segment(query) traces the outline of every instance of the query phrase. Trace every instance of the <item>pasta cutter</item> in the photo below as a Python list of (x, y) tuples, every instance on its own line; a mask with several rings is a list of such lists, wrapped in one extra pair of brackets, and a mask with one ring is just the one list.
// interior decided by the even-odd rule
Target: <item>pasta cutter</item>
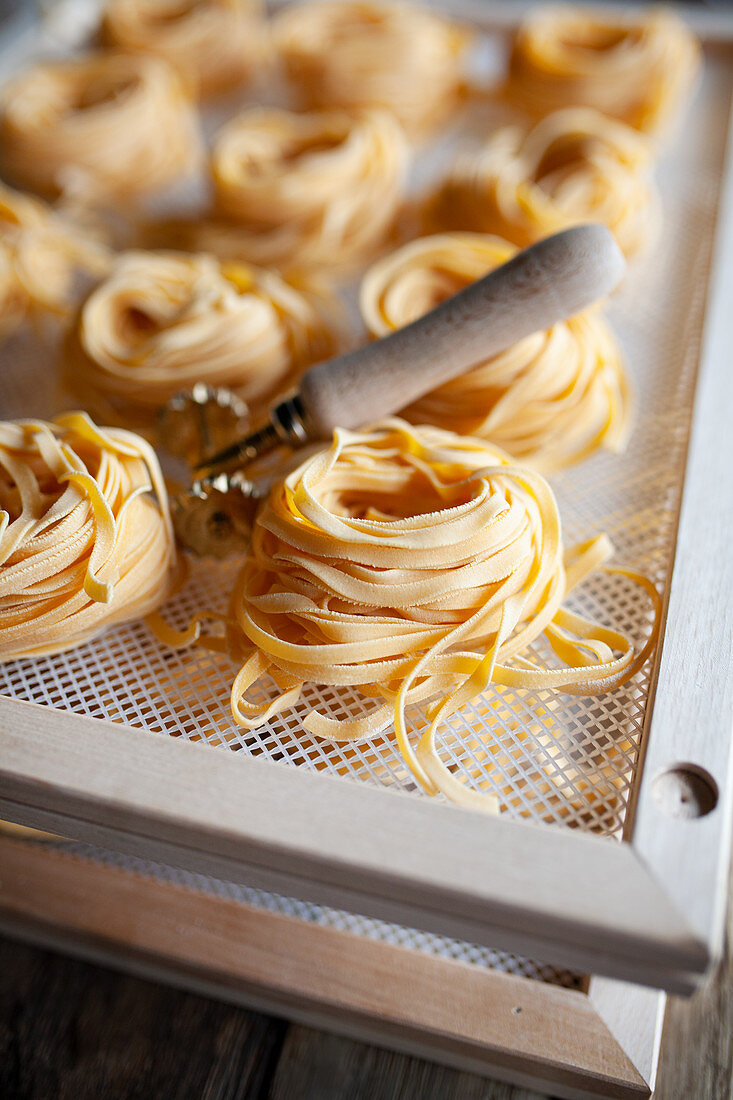
[(171, 400), (163, 411), (161, 444), (185, 456), (194, 475), (190, 489), (173, 499), (172, 511), (177, 533), (183, 544), (196, 552), (221, 557), (246, 548), (258, 502), (268, 491), (271, 477), (247, 475), (254, 461), (278, 447), (294, 448), (329, 439), (335, 427), (355, 429), (392, 414), (525, 337), (571, 317), (611, 293), (624, 275), (625, 261), (610, 231), (600, 223), (573, 227), (534, 244), (404, 328), (350, 352), (310, 367), (300, 379), (298, 390), (274, 406), (265, 422), (242, 435), (247, 410), (233, 395), (201, 385)]

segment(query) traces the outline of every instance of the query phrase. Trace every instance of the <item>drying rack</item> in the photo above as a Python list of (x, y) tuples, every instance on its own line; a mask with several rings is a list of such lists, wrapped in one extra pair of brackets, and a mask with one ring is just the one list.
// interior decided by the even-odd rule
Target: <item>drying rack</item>
[[(118, 628), (69, 654), (0, 666), (0, 817), (74, 840), (0, 838), (0, 926), (14, 934), (372, 1041), (566, 1096), (645, 1096), (653, 1086), (664, 990), (691, 992), (719, 949), (730, 844), (733, 592), (733, 435), (727, 426), (733, 398), (729, 351), (733, 337), (733, 178), (729, 126), (733, 74), (730, 20), (704, 20), (706, 67), (692, 111), (658, 167), (665, 211), (665, 234), (635, 266), (609, 310), (629, 360), (640, 411), (626, 456), (599, 455), (554, 480), (568, 542), (607, 529), (621, 561), (652, 576), (665, 596), (663, 637), (653, 664), (616, 692), (592, 699), (492, 690), (496, 718), (487, 732), (480, 700), (453, 720), (440, 748), (467, 783), (485, 782), (488, 742), (491, 785), (503, 803), (501, 816), (488, 817), (420, 796), (388, 737), (356, 746), (322, 745), (302, 733), (296, 708), (256, 732), (237, 730), (226, 709), (233, 668), (217, 654), (166, 651), (140, 622)], [(42, 382), (50, 368), (25, 336), (1, 353), (0, 398), (4, 415), (50, 415), (61, 398)], [(644, 637), (650, 610), (624, 581), (599, 575), (574, 596), (574, 608)], [(227, 568), (201, 562), (166, 616), (182, 624), (195, 609), (222, 603)], [(459, 5), (482, 32), (490, 59), (494, 31), (520, 16), (521, 5)], [(339, 716), (361, 706), (358, 699), (313, 687), (305, 700)], [(418, 183), (438, 171), (453, 138), (417, 164)], [(15, 65), (38, 48), (30, 29), (11, 48)]]

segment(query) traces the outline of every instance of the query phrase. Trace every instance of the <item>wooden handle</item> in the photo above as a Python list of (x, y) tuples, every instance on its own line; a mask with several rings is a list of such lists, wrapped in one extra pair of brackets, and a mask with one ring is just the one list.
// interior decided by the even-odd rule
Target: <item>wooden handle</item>
[(574, 315), (610, 293), (617, 286), (625, 271), (625, 261), (610, 231), (601, 224), (573, 227), (534, 244), (406, 327), (354, 351), (310, 368), (301, 380), (299, 393), (311, 437), (328, 439), (335, 427), (355, 428), (391, 414), (527, 336)]

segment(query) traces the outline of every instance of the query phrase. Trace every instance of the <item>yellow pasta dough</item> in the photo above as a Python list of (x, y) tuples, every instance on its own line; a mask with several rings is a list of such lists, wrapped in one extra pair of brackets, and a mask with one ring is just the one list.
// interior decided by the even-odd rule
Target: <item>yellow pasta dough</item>
[(155, 55), (163, 58), (174, 66), (184, 81), (203, 96), (214, 95), (247, 82), (263, 56), (264, 38), (259, 5), (255, 0), (107, 0), (102, 28), (103, 40), (126, 51)]
[[(635, 674), (651, 652), (655, 634), (639, 652), (621, 633), (589, 622), (561, 608), (566, 594), (609, 555), (610, 543), (602, 536), (563, 553), (557, 506), (549, 486), (539, 474), (516, 464), (491, 444), (428, 427), (414, 428), (396, 418), (359, 433), (337, 430), (331, 447), (316, 454), (274, 487), (255, 524), (252, 545), (235, 584), (230, 606), (242, 666), (231, 689), (232, 714), (245, 729), (261, 726), (273, 714), (296, 703), (306, 682), (352, 688), (381, 705), (369, 715), (339, 721), (313, 711), (303, 721), (308, 734), (336, 741), (350, 741), (384, 732), (394, 720), (399, 750), (415, 778), (431, 795), (440, 792), (458, 804), (497, 810), (494, 797), (466, 787), (440, 758), (440, 728), (454, 712), (493, 683), (534, 690), (555, 689), (585, 695), (610, 690)], [(408, 735), (405, 707), (427, 699), (427, 724), (414, 743)], [(275, 698), (263, 704), (246, 698), (249, 688), (268, 674), (278, 686)], [(542, 666), (527, 648), (542, 635), (560, 661), (555, 667)], [(658, 613), (659, 599), (650, 581), (629, 573), (647, 591)]]
[(155, 454), (144, 440), (125, 430), (99, 428), (83, 413), (67, 413), (50, 423), (39, 421), (0, 422), (0, 661), (65, 651), (92, 638), (108, 625), (138, 618), (154, 610), (167, 598), (174, 581), (176, 558), (165, 487)]
[(81, 400), (100, 417), (145, 428), (153, 425), (158, 410), (168, 398), (200, 381), (230, 388), (257, 410), (294, 381), (302, 369), (315, 360), (326, 358), (336, 350), (338, 334), (328, 310), (330, 304), (305, 288), (298, 290), (272, 272), (236, 265), (223, 265), (209, 255), (131, 252), (119, 255), (110, 275), (88, 297), (65, 347), (64, 372), (67, 382)]
[[(433, 425), (487, 440), (547, 473), (582, 459), (600, 445), (618, 452), (626, 442), (630, 417), (630, 394), (622, 357), (614, 337), (598, 309), (589, 310), (523, 340), (418, 400), (401, 414), (412, 423)], [(516, 248), (496, 237), (458, 233), (431, 236), (413, 241), (376, 263), (363, 278), (359, 301), (365, 325), (372, 336), (380, 337), (405, 326), (492, 269), (509, 260)]]
[(202, 224), (195, 234), (200, 248), (266, 265), (338, 269), (357, 264), (372, 254), (391, 230), (403, 193), (407, 168), (407, 144), (398, 122), (387, 111), (364, 111), (353, 117), (343, 112), (313, 112), (302, 114), (276, 109), (253, 109), (232, 120), (217, 137), (212, 153), (215, 211), (224, 224)]
[(71, 308), (75, 296), (77, 277), (83, 275), (99, 275), (107, 268), (108, 254), (103, 247), (81, 235), (40, 200), (13, 190), (0, 183), (0, 336), (6, 336), (27, 319), (34, 320), (48, 314), (62, 315)]
[(476, 230), (500, 235), (522, 247), (568, 226), (593, 221), (607, 224), (625, 255), (632, 256), (655, 234), (659, 219), (658, 197), (650, 175), (651, 155), (647, 142), (628, 126), (586, 108), (570, 108), (547, 116), (528, 132), (514, 125), (497, 131), (479, 151), (462, 157), (427, 207), (427, 224), (436, 228)]
[(381, 107), (393, 111), (411, 135), (433, 130), (456, 107), (463, 86), (462, 55), (469, 39), (468, 33), (432, 12), (407, 3), (394, 4), (332, 0), (316, 0), (291, 6), (274, 20), (274, 39), (288, 75), (309, 107)]
[(10, 180), (46, 195), (81, 194), (96, 202), (122, 202), (139, 198), (174, 182), (198, 165), (201, 153), (197, 117), (175, 71), (164, 61), (151, 57), (107, 53), (61, 62), (41, 63), (23, 72), (5, 88), (0, 117), (0, 165)]
[(516, 34), (512, 48), (507, 93), (512, 101), (539, 116), (567, 106), (585, 106), (594, 108), (646, 133), (655, 134), (666, 126), (690, 91), (700, 64), (700, 45), (681, 19), (671, 11), (648, 9), (644, 14), (625, 18), (573, 7), (538, 7), (524, 20)]

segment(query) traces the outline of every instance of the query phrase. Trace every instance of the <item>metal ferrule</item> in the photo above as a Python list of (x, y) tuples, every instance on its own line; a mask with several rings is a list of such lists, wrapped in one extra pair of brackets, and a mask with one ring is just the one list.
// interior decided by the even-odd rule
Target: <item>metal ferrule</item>
[(269, 419), (266, 423), (245, 437), (214, 455), (209, 457), (195, 467), (195, 475), (199, 478), (208, 478), (223, 473), (229, 474), (235, 472), (262, 455), (283, 444), (298, 448), (309, 440), (309, 435), (306, 427), (303, 406), (297, 393), (282, 401), (270, 412)]

